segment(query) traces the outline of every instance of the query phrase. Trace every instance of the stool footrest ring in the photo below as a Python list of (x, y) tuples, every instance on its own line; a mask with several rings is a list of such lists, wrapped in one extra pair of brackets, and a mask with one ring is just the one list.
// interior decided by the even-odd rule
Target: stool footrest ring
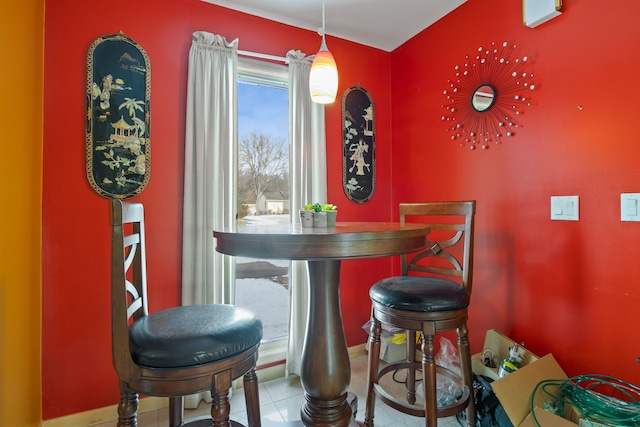
[[(376, 395), (387, 405), (401, 412), (418, 417), (425, 417), (425, 411), (423, 406), (419, 405), (411, 404), (394, 396), (379, 384), (380, 379), (389, 374), (392, 374), (401, 369), (408, 369), (421, 370), (422, 366), (420, 362), (409, 362), (408, 361), (391, 363), (380, 370), (375, 380), (373, 389)], [(438, 407), (437, 414), (438, 418), (453, 416), (464, 410), (467, 406), (471, 397), (471, 393), (468, 386), (464, 385), (462, 381), (455, 373), (448, 369), (441, 366), (436, 366), (437, 373), (450, 379), (456, 383), (462, 391), (462, 395), (454, 402), (443, 407)]]

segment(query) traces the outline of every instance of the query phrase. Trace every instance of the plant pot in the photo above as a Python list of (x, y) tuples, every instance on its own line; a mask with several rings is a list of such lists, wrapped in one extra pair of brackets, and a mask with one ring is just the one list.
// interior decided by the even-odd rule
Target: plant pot
[(326, 211), (323, 212), (326, 212), (327, 220), (327, 227), (335, 227), (336, 223), (337, 215), (338, 211), (336, 210), (330, 210)]
[(307, 228), (313, 228), (314, 226), (314, 212), (309, 210), (300, 210), (299, 213), (302, 227)]
[(326, 228), (327, 226), (327, 216), (326, 211), (323, 211), (319, 212), (313, 212), (313, 227), (316, 228)]

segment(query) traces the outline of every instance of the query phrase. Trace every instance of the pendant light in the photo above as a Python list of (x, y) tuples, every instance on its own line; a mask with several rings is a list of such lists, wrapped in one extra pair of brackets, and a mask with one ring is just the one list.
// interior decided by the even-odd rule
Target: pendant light
[(338, 73), (336, 64), (334, 59), (327, 47), (325, 39), (325, 1), (323, 0), (322, 5), (322, 27), (321, 32), (322, 40), (320, 48), (316, 55), (311, 67), (309, 82), (310, 94), (313, 102), (322, 104), (326, 104), (334, 102), (337, 94), (338, 78)]

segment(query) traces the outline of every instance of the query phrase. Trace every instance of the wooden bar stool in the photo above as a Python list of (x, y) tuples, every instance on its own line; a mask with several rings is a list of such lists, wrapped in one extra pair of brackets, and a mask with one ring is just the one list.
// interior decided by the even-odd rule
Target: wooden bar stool
[[(145, 236), (143, 204), (126, 202), (115, 199), (111, 201), (112, 247), (112, 341), (113, 363), (120, 380), (120, 402), (118, 406), (118, 427), (137, 427), (138, 393), (153, 396), (169, 397), (169, 427), (188, 426), (240, 426), (237, 422), (229, 420), (230, 408), (228, 394), (234, 380), (243, 377), (249, 427), (261, 426), (257, 378), (255, 370), (262, 333), (262, 322), (254, 313), (233, 306), (220, 304), (182, 306), (149, 313), (147, 299)], [(211, 417), (201, 417), (185, 422), (183, 418), (183, 396), (208, 390), (212, 392)]]
[[(407, 223), (407, 217), (432, 225), (427, 248), (411, 256), (401, 255), (402, 275), (383, 279), (374, 284), (369, 291), (372, 305), (368, 363), (368, 380), (364, 426), (373, 427), (376, 395), (384, 403), (397, 410), (412, 415), (426, 418), (425, 423), (427, 427), (437, 427), (437, 418), (455, 415), (466, 409), (466, 419), (469, 427), (475, 427), (475, 412), (470, 351), (467, 326), (467, 311), (471, 297), (473, 258), (475, 201), (457, 202), (400, 203), (400, 223)], [(406, 360), (390, 363), (380, 370), (381, 322), (407, 331), (407, 349)], [(434, 338), (436, 334), (447, 330), (456, 330), (460, 365), (460, 377), (450, 370), (436, 365), (434, 358), (435, 349)], [(437, 404), (436, 373), (449, 378), (460, 386), (461, 394), (454, 402), (439, 408)], [(406, 373), (406, 396), (400, 397), (391, 393), (381, 385), (380, 380), (387, 375), (391, 376), (403, 369)], [(416, 374), (422, 370), (424, 389), (424, 405), (416, 405)], [(421, 338), (422, 361), (416, 361), (416, 333)]]

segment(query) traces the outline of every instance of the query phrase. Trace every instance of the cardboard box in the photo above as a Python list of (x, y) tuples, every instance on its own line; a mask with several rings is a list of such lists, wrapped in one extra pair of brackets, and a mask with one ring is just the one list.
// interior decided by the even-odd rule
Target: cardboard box
[[(532, 415), (532, 395), (540, 382), (547, 380), (563, 380), (567, 378), (566, 374), (558, 364), (552, 354), (548, 354), (541, 358), (519, 345), (519, 352), (522, 359), (519, 369), (502, 378), (498, 377), (498, 368), (490, 368), (482, 364), (482, 352), (472, 355), (472, 369), (475, 374), (486, 376), (493, 379), (492, 386), (497, 397), (515, 427), (538, 427)], [(533, 402), (534, 411), (539, 424), (545, 427), (576, 427), (577, 417), (571, 407), (565, 409), (565, 419), (543, 409), (544, 401), (550, 398), (538, 389)], [(492, 351), (497, 366), (504, 359), (509, 357), (509, 349), (516, 343), (496, 330), (492, 329), (487, 332), (483, 349)], [(561, 390), (549, 386), (545, 390), (561, 397)]]
[[(492, 387), (495, 393), (514, 426), (520, 426), (529, 415), (532, 408), (532, 395), (539, 383), (545, 380), (560, 380), (567, 379), (567, 375), (557, 363), (552, 354), (547, 355), (527, 365), (508, 375), (493, 382)], [(536, 393), (533, 402), (533, 407), (543, 407), (544, 401), (549, 397), (542, 393)], [(549, 386), (546, 390), (560, 397), (561, 393), (559, 389), (554, 390)]]
[[(576, 423), (571, 420), (560, 417), (539, 407), (535, 407), (533, 412), (529, 413), (525, 419), (520, 425), (519, 427), (538, 427), (538, 425), (546, 427), (576, 427)], [(534, 421), (533, 413), (535, 413), (535, 419)]]
[[(483, 352), (472, 355), (472, 369), (475, 374), (485, 376), (495, 380), (499, 378), (498, 373), (498, 367), (501, 361), (509, 357), (509, 349), (517, 343), (494, 329), (490, 329), (486, 333)], [(518, 351), (522, 359), (519, 367), (523, 367), (539, 359), (539, 357), (520, 345)], [(497, 367), (491, 368), (483, 365), (482, 361), (482, 357), (485, 350), (490, 350)]]

